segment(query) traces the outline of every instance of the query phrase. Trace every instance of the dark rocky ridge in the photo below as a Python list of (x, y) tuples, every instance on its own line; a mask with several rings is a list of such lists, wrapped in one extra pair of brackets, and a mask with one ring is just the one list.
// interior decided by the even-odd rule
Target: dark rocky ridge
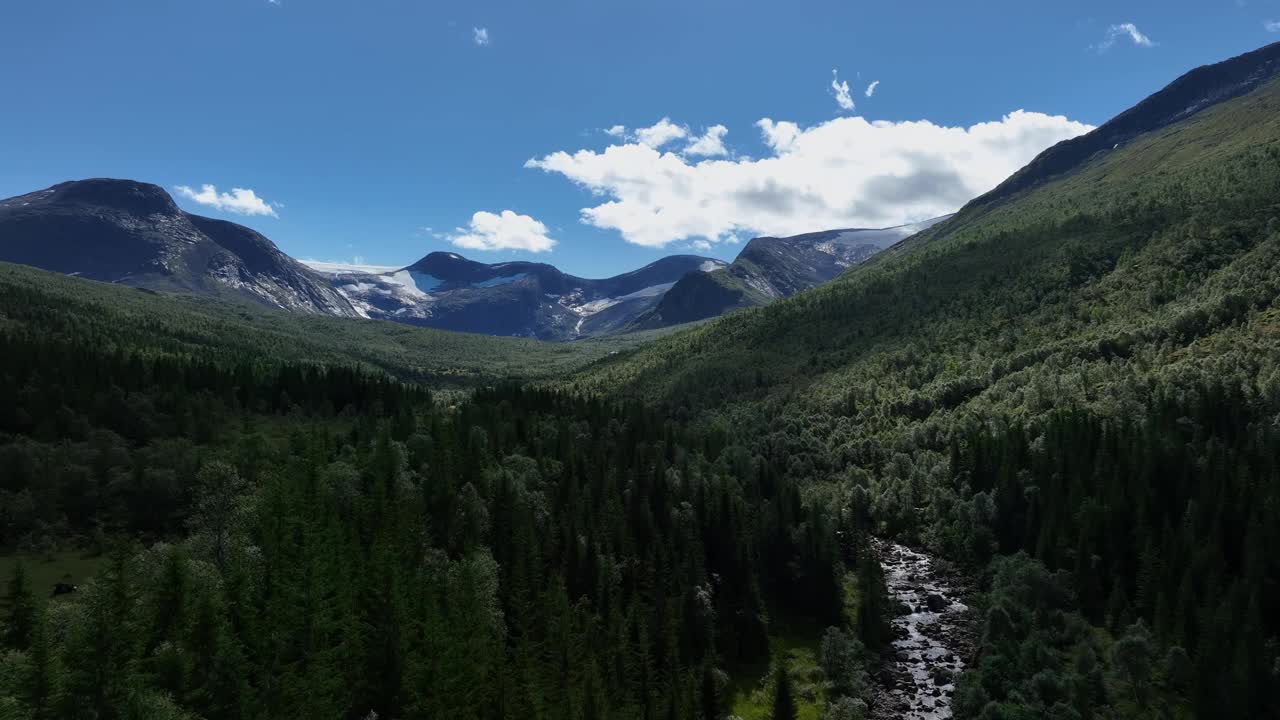
[(631, 272), (604, 279), (589, 279), (570, 275), (549, 264), (519, 261), (490, 264), (473, 261), (453, 252), (433, 252), (405, 268), (385, 273), (330, 271), (329, 279), (366, 317), (387, 319), (439, 329), (540, 338), (546, 340), (568, 340), (622, 330), (658, 302), (675, 282), (690, 273), (725, 265), (721, 261), (694, 255), (671, 255)]
[(93, 279), (149, 289), (208, 294), (231, 294), (247, 297), (260, 303), (293, 311), (355, 317), (354, 308), (320, 276), (283, 253), (268, 238), (242, 225), (187, 213), (178, 208), (168, 193), (158, 186), (129, 180), (92, 179), (66, 182), (42, 190), (0, 201), (0, 259)]
[(830, 281), (846, 270), (914, 233), (925, 229), (946, 218), (937, 218), (920, 224), (881, 229), (839, 229), (785, 237), (758, 237), (750, 240), (730, 266), (708, 272), (691, 273), (676, 283), (655, 308), (637, 321), (637, 326), (647, 328), (668, 326), (712, 318), (738, 308), (762, 305)]

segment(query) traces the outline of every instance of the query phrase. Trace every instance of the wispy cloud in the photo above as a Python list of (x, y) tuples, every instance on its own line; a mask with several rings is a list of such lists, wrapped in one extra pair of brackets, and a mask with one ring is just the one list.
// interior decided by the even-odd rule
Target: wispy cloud
[(478, 46), (486, 46), (490, 44), (490, 38), (487, 28), (481, 27), (473, 27), (473, 41)]
[(546, 226), (530, 216), (518, 214), (510, 210), (504, 210), (499, 214), (483, 211), (475, 212), (468, 226), (456, 228), (454, 233), (448, 235), (448, 240), (457, 247), (475, 250), (523, 250), (535, 253), (549, 251), (557, 242), (548, 236)]
[(880, 82), (879, 80), (875, 80), (870, 83), (867, 87), (865, 91), (865, 96), (869, 98), (872, 97)]
[(1268, 20), (1264, 22), (1264, 28), (1269, 32), (1275, 33), (1280, 32), (1280, 20)]
[(1127, 22), (1113, 25), (1109, 27), (1103, 40), (1097, 47), (1098, 52), (1105, 52), (1115, 45), (1117, 41), (1123, 38), (1129, 39), (1135, 46), (1149, 48), (1156, 44), (1146, 35), (1141, 32), (1134, 23)]
[(855, 109), (855, 104), (852, 99), (849, 87), (847, 81), (839, 82), (837, 69), (833, 69), (832, 74), (833, 78), (830, 86), (834, 97), (838, 105), (843, 111), (850, 112)]
[(243, 188), (232, 188), (231, 192), (218, 192), (213, 184), (202, 184), (199, 192), (186, 185), (175, 186), (175, 190), (180, 196), (202, 205), (239, 215), (279, 217), (272, 205), (257, 195), (254, 190)]

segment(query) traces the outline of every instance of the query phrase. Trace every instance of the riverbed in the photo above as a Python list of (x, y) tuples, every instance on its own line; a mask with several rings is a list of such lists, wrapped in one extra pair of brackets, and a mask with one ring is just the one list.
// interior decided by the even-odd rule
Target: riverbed
[(881, 541), (877, 546), (891, 603), (895, 608), (892, 623), (895, 638), (876, 677), (878, 686), (872, 713), (872, 718), (902, 718), (908, 720), (943, 720), (951, 717), (956, 678), (964, 669), (971, 646), (973, 613), (961, 600), (962, 589), (950, 578), (937, 570), (930, 556), (899, 544)]

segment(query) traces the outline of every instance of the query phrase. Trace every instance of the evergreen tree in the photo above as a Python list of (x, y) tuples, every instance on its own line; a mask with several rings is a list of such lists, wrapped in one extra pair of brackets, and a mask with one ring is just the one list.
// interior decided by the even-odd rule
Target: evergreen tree
[(771, 720), (796, 720), (797, 712), (791, 678), (786, 667), (785, 659), (781, 658), (775, 662), (772, 681), (773, 689), (770, 706), (771, 710), (770, 716)]
[(14, 566), (6, 595), (7, 612), (4, 619), (3, 646), (19, 650), (27, 650), (31, 645), (38, 621), (38, 609), (32, 588), (23, 561), (18, 561)]

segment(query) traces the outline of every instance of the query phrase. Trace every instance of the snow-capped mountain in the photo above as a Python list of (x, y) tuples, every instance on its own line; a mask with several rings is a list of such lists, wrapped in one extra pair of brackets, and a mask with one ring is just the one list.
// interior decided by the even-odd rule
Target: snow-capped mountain
[(688, 275), (675, 284), (653, 308), (637, 319), (636, 328), (662, 327), (710, 318), (738, 308), (762, 305), (830, 281), (847, 269), (864, 261), (876, 253), (949, 217), (945, 216), (913, 224), (881, 229), (839, 229), (787, 237), (758, 237), (751, 240), (732, 263), (726, 266)]
[(267, 305), (300, 312), (353, 317), (358, 315), (349, 302), (317, 273), (297, 262), (256, 231), (230, 222), (190, 214), (179, 209), (166, 191), (156, 185), (128, 180), (92, 179), (66, 182), (0, 202), (0, 259), (92, 279), (153, 289), (196, 293), (241, 295)]
[(721, 261), (693, 255), (668, 256), (635, 271), (604, 279), (589, 279), (568, 275), (551, 265), (532, 262), (480, 263), (451, 252), (435, 252), (404, 268), (358, 268), (315, 262), (310, 267), (328, 276), (334, 288), (345, 296), (361, 315), (444, 329), (491, 334), (535, 337), (550, 340), (563, 340), (607, 333), (627, 326), (653, 307), (680, 278), (691, 272), (714, 271), (727, 265)]

